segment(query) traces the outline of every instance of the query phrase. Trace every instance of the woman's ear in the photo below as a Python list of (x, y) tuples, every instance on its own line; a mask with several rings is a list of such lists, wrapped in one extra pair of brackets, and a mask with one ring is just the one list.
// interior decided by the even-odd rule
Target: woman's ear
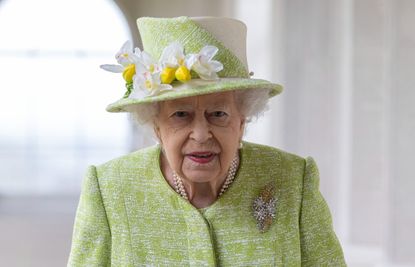
[(153, 121), (153, 129), (155, 136), (156, 137), (158, 142), (161, 144), (161, 136), (159, 127), (156, 121)]
[(246, 118), (244, 116), (242, 119), (241, 117), (240, 131), (241, 135), (240, 133), (240, 139), (241, 141), (244, 134), (246, 122)]
[(240, 128), (241, 126), (241, 131), (244, 131), (245, 128), (245, 124), (246, 120), (247, 119), (243, 118), (241, 120), (241, 124)]

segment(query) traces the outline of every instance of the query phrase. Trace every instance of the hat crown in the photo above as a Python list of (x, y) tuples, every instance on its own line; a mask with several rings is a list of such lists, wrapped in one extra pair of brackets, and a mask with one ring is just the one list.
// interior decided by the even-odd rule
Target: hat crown
[(187, 17), (167, 18), (159, 18), (143, 17), (136, 20), (142, 41), (144, 50), (150, 54), (155, 58), (159, 59), (164, 49), (173, 42), (178, 42), (183, 46), (186, 53), (198, 53), (200, 49), (207, 45), (212, 45), (218, 47), (218, 53), (213, 58), (223, 64), (223, 70), (217, 73), (219, 77), (230, 77), (249, 78), (246, 57), (246, 26), (241, 22), (237, 20), (228, 18), (200, 17), (191, 18)]
[(190, 19), (194, 21), (208, 31), (218, 40), (226, 47), (234, 53), (245, 66), (248, 71), (248, 67), (246, 55), (246, 43), (247, 27), (242, 21), (230, 18), (222, 17), (191, 17)]

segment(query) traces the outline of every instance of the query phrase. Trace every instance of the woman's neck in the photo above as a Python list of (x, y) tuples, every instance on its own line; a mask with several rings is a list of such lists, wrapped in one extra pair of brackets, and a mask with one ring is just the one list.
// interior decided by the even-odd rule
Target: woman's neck
[[(181, 179), (189, 201), (191, 204), (197, 208), (203, 208), (209, 206), (215, 202), (219, 194), (222, 185), (226, 178), (226, 176), (216, 181), (198, 183), (183, 179)], [(166, 158), (161, 154), (161, 169), (164, 176), (167, 181), (174, 190), (175, 188), (175, 183), (173, 175), (173, 171), (169, 165)]]
[(221, 183), (216, 184), (212, 184), (208, 182), (204, 183), (194, 183), (186, 181), (183, 181), (184, 186), (189, 200), (196, 208), (202, 208), (207, 207), (214, 203), (218, 196), (221, 185), (224, 180), (224, 178)]

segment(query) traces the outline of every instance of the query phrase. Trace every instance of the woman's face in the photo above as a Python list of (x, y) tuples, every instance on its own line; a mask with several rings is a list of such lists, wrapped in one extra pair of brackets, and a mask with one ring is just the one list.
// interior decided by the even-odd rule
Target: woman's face
[(233, 92), (224, 92), (161, 102), (160, 107), (160, 111), (155, 122), (155, 131), (162, 145), (169, 167), (184, 179), (194, 182), (213, 182), (226, 176), (232, 160), (236, 155), (243, 133), (245, 120), (238, 110), (235, 100)]

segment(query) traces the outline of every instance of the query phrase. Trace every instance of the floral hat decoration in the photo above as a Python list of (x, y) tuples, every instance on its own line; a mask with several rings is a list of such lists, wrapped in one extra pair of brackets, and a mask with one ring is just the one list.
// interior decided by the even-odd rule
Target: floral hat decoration
[(144, 17), (138, 19), (137, 23), (144, 49), (134, 48), (130, 41), (125, 42), (115, 56), (118, 64), (109, 64), (101, 65), (102, 69), (112, 72), (121, 73), (125, 82), (126, 90), (122, 98), (106, 107), (108, 112), (118, 112), (129, 111), (129, 106), (200, 95), (234, 90), (255, 89), (269, 89), (269, 98), (282, 92), (282, 86), (265, 80), (250, 78), (246, 61), (246, 25), (236, 19), (207, 17), (193, 18), (184, 17), (170, 18), (156, 18)]

